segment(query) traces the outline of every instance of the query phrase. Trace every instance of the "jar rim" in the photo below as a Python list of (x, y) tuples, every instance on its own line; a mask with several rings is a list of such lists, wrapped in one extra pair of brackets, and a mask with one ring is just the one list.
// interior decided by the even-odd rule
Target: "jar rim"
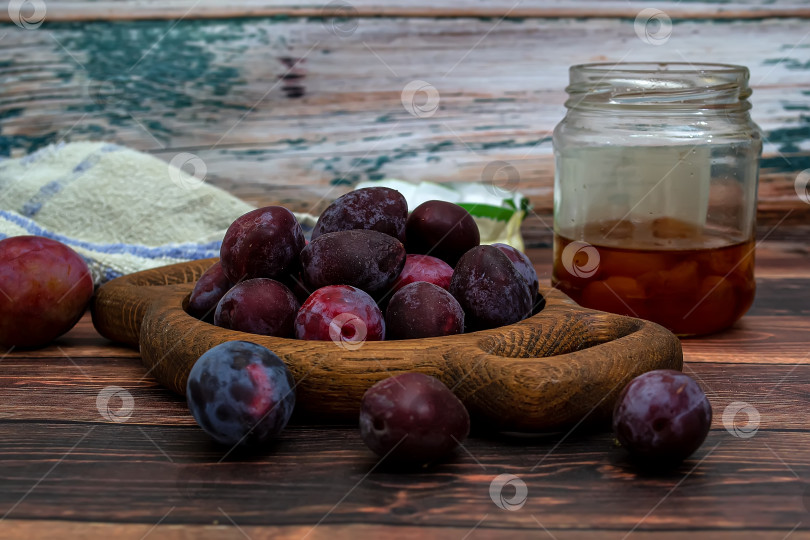
[(594, 63), (574, 65), (569, 70), (570, 82), (566, 90), (570, 97), (566, 104), (569, 109), (618, 108), (625, 110), (643, 111), (652, 108), (690, 112), (722, 109), (726, 112), (744, 112), (751, 108), (747, 99), (752, 93), (748, 85), (749, 71), (746, 66), (718, 63), (661, 62), (621, 62), (617, 63)]
[(611, 73), (648, 73), (663, 74), (670, 73), (681, 76), (690, 74), (719, 73), (727, 74), (735, 73), (748, 77), (748, 68), (741, 65), (707, 62), (692, 63), (680, 61), (667, 62), (644, 62), (640, 62), (596, 63), (587, 63), (570, 66), (571, 71), (606, 74)]

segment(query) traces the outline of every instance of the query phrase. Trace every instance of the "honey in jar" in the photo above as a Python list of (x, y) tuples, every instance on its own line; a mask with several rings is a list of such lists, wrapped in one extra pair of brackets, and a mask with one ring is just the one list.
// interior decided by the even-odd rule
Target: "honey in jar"
[(554, 241), (555, 257), (552, 280), (553, 284), (579, 304), (591, 308), (651, 320), (679, 335), (697, 335), (715, 332), (731, 326), (751, 307), (755, 293), (753, 240), (730, 244), (725, 238), (705, 235), (691, 224), (671, 218), (660, 218), (647, 222), (605, 222), (588, 224), (585, 228), (587, 241), (577, 241), (555, 234)]

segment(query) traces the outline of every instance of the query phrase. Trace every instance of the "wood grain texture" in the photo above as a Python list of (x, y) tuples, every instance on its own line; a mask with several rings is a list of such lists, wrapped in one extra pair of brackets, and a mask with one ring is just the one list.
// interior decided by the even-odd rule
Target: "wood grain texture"
[[(3, 362), (4, 369), (0, 381), (5, 405), (0, 419), (17, 422), (96, 423), (106, 421), (95, 405), (100, 390), (111, 385), (127, 389), (135, 397), (135, 405), (127, 424), (146, 426), (195, 426), (194, 421), (187, 410), (184, 398), (159, 385), (137, 358), (125, 359), (102, 356), (87, 358), (58, 356), (58, 350), (44, 366), (41, 359), (9, 358)], [(720, 411), (743, 395), (761, 411), (761, 429), (801, 430), (808, 423), (805, 417), (794, 412), (810, 405), (810, 360), (798, 361), (796, 353), (792, 362), (745, 364), (721, 357), (715, 360), (717, 346), (707, 347), (705, 352), (696, 347), (687, 347), (685, 372), (696, 378), (708, 394), (715, 409)], [(68, 396), (72, 405), (69, 409), (53, 407), (63, 396)], [(722, 415), (715, 414), (713, 428), (723, 429)], [(295, 424), (312, 424), (311, 419), (297, 418)], [(99, 354), (108, 354), (102, 349)]]
[[(50, 539), (57, 535), (82, 538), (140, 538), (146, 535), (167, 540), (184, 540), (191, 538), (202, 540), (247, 537), (253, 540), (299, 540), (303, 537), (330, 540), (355, 540), (359, 538), (395, 538), (399, 540), (418, 540), (440, 538), (469, 538), (473, 540), (491, 540), (535, 539), (545, 534), (550, 539), (552, 533), (557, 540), (600, 540), (613, 537), (604, 531), (579, 531), (535, 528), (493, 529), (483, 525), (471, 532), (468, 527), (432, 527), (398, 526), (394, 529), (386, 525), (372, 524), (352, 524), (340, 525), (322, 524), (313, 530), (311, 526), (246, 526), (237, 528), (222, 517), (216, 525), (167, 525), (92, 523), (75, 523), (59, 521), (44, 521), (6, 520), (6, 529), (12, 536), (34, 540)], [(696, 537), (693, 531), (635, 531), (631, 537), (640, 540), (669, 540)], [(752, 540), (779, 540), (779, 530), (745, 530), (745, 538)], [(738, 540), (742, 531), (712, 531), (712, 538), (716, 540)], [(805, 540), (810, 538), (810, 532), (797, 530), (790, 535), (791, 540)]]
[[(327, 17), (333, 14), (343, 17), (506, 17), (511, 18), (614, 17), (631, 18), (650, 4), (640, 0), (599, 0), (546, 2), (539, 0), (515, 2), (511, 0), (482, 0), (462, 2), (443, 0), (433, 2), (396, 0), (383, 3), (370, 0), (300, 3), (287, 0), (243, 0), (225, 3), (214, 0), (132, 0), (125, 2), (110, 0), (103, 1), (83, 0), (53, 0), (48, 3), (47, 21), (122, 20), (168, 18), (224, 18), (231, 17), (286, 16)], [(761, 3), (751, 0), (738, 0), (731, 2), (655, 2), (655, 8), (665, 11), (671, 18), (754, 19), (780, 17), (810, 17), (810, 9), (802, 0), (774, 3)], [(0, 20), (9, 20), (7, 13), (0, 13)]]
[[(810, 537), (810, 462), (805, 448), (810, 441), (810, 421), (805, 413), (810, 405), (807, 310), (810, 275), (807, 246), (765, 242), (757, 254), (759, 297), (739, 327), (709, 338), (684, 340), (685, 370), (705, 389), (715, 412), (707, 443), (680, 469), (667, 474), (641, 474), (629, 467), (609, 435), (583, 429), (540, 436), (500, 436), (475, 432), (456, 456), (432, 469), (404, 474), (379, 464), (362, 444), (356, 427), (294, 422), (277, 443), (258, 454), (232, 453), (215, 445), (194, 424), (182, 398), (161, 387), (131, 351), (95, 335), (88, 316), (56, 345), (40, 351), (11, 351), (0, 362), (0, 514), (9, 514), (0, 524), (3, 538), (108, 537), (207, 538), (271, 538), (413, 538), (541, 538), (551, 533), (555, 539), (623, 539), (636, 526), (629, 539), (792, 539)], [(511, 513), (495, 506), (489, 496), (489, 483), (500, 473), (515, 474), (528, 485), (527, 505)], [(758, 432), (749, 439), (736, 438), (726, 429), (722, 412), (734, 401), (749, 403), (761, 414)], [(131, 415), (111, 422), (97, 408), (98, 393), (109, 385), (125, 388), (134, 398)], [(549, 274), (551, 250), (531, 250), (538, 272)], [(764, 346), (756, 328), (769, 328), (774, 336)]]
[[(262, 455), (226, 454), (195, 427), (147, 427), (128, 424), (0, 423), (0, 474), (4, 479), (0, 508), (7, 510), (53, 466), (53, 456), (67, 456), (9, 515), (15, 519), (56, 519), (154, 524), (165, 515), (164, 524), (227, 524), (313, 527), (320, 521), (326, 525), (368, 523), (393, 527), (406, 526), (472, 528), (483, 519), (485, 528), (539, 529), (538, 522), (550, 530), (602, 529), (606, 537), (620, 539), (637, 526), (640, 531), (673, 530), (725, 530), (762, 529), (785, 533), (807, 517), (804, 498), (810, 462), (804, 449), (810, 440), (807, 431), (760, 430), (750, 439), (736, 438), (724, 429), (712, 429), (703, 448), (679, 468), (666, 474), (643, 476), (629, 466), (621, 449), (615, 447), (610, 435), (581, 432), (536, 439), (475, 437), (448, 462), (407, 474), (383, 465), (364, 447), (356, 427), (292, 427)], [(489, 497), (491, 479), (502, 473), (514, 474), (525, 482), (528, 492), (525, 506), (517, 511), (501, 511)], [(36, 444), (45, 438), (50, 441), (45, 451)]]
[[(780, 220), (797, 226), (810, 221), (810, 206), (800, 200), (793, 185), (797, 172), (810, 167), (810, 130), (808, 108), (810, 49), (804, 46), (807, 22), (799, 19), (732, 20), (721, 22), (701, 19), (676, 21), (669, 41), (656, 47), (637, 38), (631, 18), (534, 18), (499, 21), (476, 18), (363, 18), (347, 36), (339, 35), (322, 19), (289, 18), (71, 23), (46, 24), (34, 32), (12, 27), (0, 42), (0, 85), (0, 154), (17, 155), (59, 140), (105, 139), (148, 151), (168, 161), (180, 152), (193, 152), (206, 162), (207, 180), (255, 204), (282, 203), (294, 209), (317, 212), (357, 181), (393, 176), (413, 181), (485, 181), (483, 169), (494, 160), (510, 163), (521, 177), (516, 187), (530, 198), (536, 209), (525, 230), (531, 245), (547, 244), (552, 204), (553, 165), (550, 132), (563, 115), (568, 65), (590, 61), (673, 60), (714, 60), (749, 65), (752, 75), (754, 117), (766, 134), (760, 193), (760, 224), (762, 237)], [(427, 118), (412, 117), (401, 104), (401, 91), (408, 82), (418, 79), (432, 84), (440, 94), (439, 111)], [(790, 228), (779, 228), (775, 234), (789, 234)]]
[(184, 311), (184, 306), (196, 280), (217, 259), (209, 259), (148, 270), (119, 278), (102, 286), (96, 293), (93, 305), (93, 323), (101, 335), (137, 347), (151, 375), (171, 390), (184, 394), (190, 369), (203, 353), (225, 341), (244, 340), (266, 346), (286, 362), (296, 381), (296, 410), (320, 418), (356, 419), (363, 394), (376, 382), (399, 373), (416, 371), (435, 376), (455, 392), (478, 422), (497, 425), (502, 429), (534, 431), (565, 428), (587, 419), (597, 421), (609, 417), (621, 387), (636, 375), (652, 369), (680, 369), (683, 361), (679, 339), (663, 328), (649, 322), (580, 308), (556, 289), (540, 288), (546, 304), (539, 313), (512, 325), (460, 335), (437, 338), (363, 343), (360, 347), (347, 347), (332, 341), (308, 341), (257, 335), (219, 328), (196, 319)]

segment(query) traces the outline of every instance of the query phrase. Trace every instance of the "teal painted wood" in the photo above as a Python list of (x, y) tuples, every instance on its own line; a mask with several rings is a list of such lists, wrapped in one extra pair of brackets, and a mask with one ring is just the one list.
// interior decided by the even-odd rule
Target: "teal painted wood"
[[(675, 20), (670, 37), (659, 47), (638, 38), (632, 19), (512, 19), (501, 21), (482, 18), (365, 18), (336, 21), (320, 18), (267, 17), (246, 19), (72, 23), (46, 23), (35, 31), (10, 26), (0, 44), (0, 155), (18, 155), (59, 140), (109, 140), (152, 152), (168, 161), (179, 152), (195, 152), (207, 164), (208, 180), (254, 202), (275, 201), (313, 212), (358, 181), (392, 176), (412, 180), (480, 180), (488, 163), (504, 160), (519, 174), (518, 188), (529, 196), (541, 216), (548, 216), (551, 206), (552, 169), (550, 131), (563, 115), (568, 65), (589, 61), (652, 60), (718, 61), (747, 64), (752, 70), (754, 117), (766, 133), (762, 196), (807, 210), (792, 190), (795, 173), (810, 167), (810, 45), (806, 44), (807, 21), (799, 19), (735, 20)], [(411, 115), (402, 104), (402, 88), (415, 79), (433, 85), (440, 99), (435, 114)]]

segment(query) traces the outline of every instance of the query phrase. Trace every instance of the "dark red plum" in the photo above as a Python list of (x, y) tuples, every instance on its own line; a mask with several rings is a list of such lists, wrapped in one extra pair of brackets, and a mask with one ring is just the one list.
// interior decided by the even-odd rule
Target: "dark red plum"
[(233, 283), (248, 279), (259, 278), (279, 279), (297, 273), (299, 266), (299, 254), (306, 244), (302, 228), (292, 213), (285, 208), (278, 206), (269, 206), (251, 211), (236, 219), (229, 227), (224, 237), (220, 252), (223, 271), (228, 280)]
[(302, 275), (304, 282), (309, 288), (316, 289), (329, 285), (350, 285), (363, 290), (373, 296), (388, 292), (403, 268), (406, 256), (404, 246), (396, 239), (380, 232), (367, 230), (349, 230), (323, 234), (306, 246), (301, 253)]
[(618, 399), (613, 416), (613, 428), (617, 438), (631, 455), (649, 464), (658, 463), (665, 465), (678, 462), (688, 457), (698, 449), (705, 439), (711, 426), (712, 414), (711, 406), (705, 394), (697, 383), (687, 375), (675, 370), (656, 370), (642, 374), (631, 381), (624, 389)]
[(387, 339), (409, 339), (444, 336), (463, 333), (464, 327), (464, 312), (455, 298), (446, 290), (436, 285), (426, 282), (414, 282), (402, 288), (391, 298), (386, 311), (386, 319)]
[(503, 243), (496, 243), (492, 245), (500, 250), (506, 255), (529, 285), (532, 296), (532, 303), (536, 305), (539, 294), (539, 280), (535, 269), (527, 255), (514, 247)]
[(294, 294), (283, 284), (274, 280), (265, 278), (256, 278), (239, 283), (232, 288), (222, 297), (215, 311), (214, 324), (221, 327), (250, 333), (280, 337), (290, 337), (293, 332), (293, 327), (299, 304)]
[(315, 239), (325, 233), (357, 229), (374, 230), (394, 237), (403, 242), (405, 237), (405, 225), (408, 214), (407, 202), (400, 192), (386, 187), (369, 187), (350, 192), (337, 199), (324, 210), (313, 230), (311, 238)]
[(444, 384), (434, 377), (418, 373), (406, 373), (377, 382), (363, 396), (360, 414), (360, 430), (363, 441), (373, 452), (394, 462), (420, 464), (436, 461), (453, 451), (468, 436), (470, 425), (469, 415), (463, 404)]
[(254, 446), (271, 440), (284, 429), (293, 411), (295, 404), (294, 380), (282, 360), (267, 348), (246, 341), (229, 341), (211, 348), (198, 359), (190, 371), (186, 387), (186, 396), (189, 409), (199, 426), (220, 444)]
[(487, 245), (482, 245), (469, 250), (457, 264), (451, 282), (450, 291), (464, 309), (467, 330), (478, 330), (497, 327), (514, 323), (524, 319), (531, 314), (532, 304), (529, 286), (505, 254), (495, 247)]
[(72, 328), (83, 315), (94, 290), (93, 281), (87, 265), (80, 255), (69, 247), (57, 241), (37, 236), (18, 236), (0, 240), (0, 345), (7, 347), (40, 347), (46, 345)]
[(463, 254), (480, 243), (480, 235), (478, 227), (474, 220), (467, 210), (460, 206), (449, 202), (433, 200), (422, 204), (413, 210), (406, 223), (406, 241), (408, 253), (419, 254), (428, 254), (443, 260), (454, 267)]
[(385, 325), (382, 313), (372, 297), (360, 289), (345, 285), (333, 285), (318, 289), (303, 303), (295, 319), (295, 338), (306, 340), (330, 340), (349, 350), (357, 349), (366, 341), (382, 341), (385, 336)]
[(450, 282), (453, 272), (453, 268), (445, 262), (440, 259), (428, 255), (412, 254), (408, 254), (403, 269), (393, 287), (394, 292), (411, 283), (422, 281), (432, 283), (444, 289), (449, 289)]
[(218, 261), (202, 274), (195, 285), (189, 298), (187, 310), (192, 316), (209, 321), (213, 321), (213, 316), (217, 305), (226, 292), (232, 287), (231, 283), (223, 273), (221, 263)]

